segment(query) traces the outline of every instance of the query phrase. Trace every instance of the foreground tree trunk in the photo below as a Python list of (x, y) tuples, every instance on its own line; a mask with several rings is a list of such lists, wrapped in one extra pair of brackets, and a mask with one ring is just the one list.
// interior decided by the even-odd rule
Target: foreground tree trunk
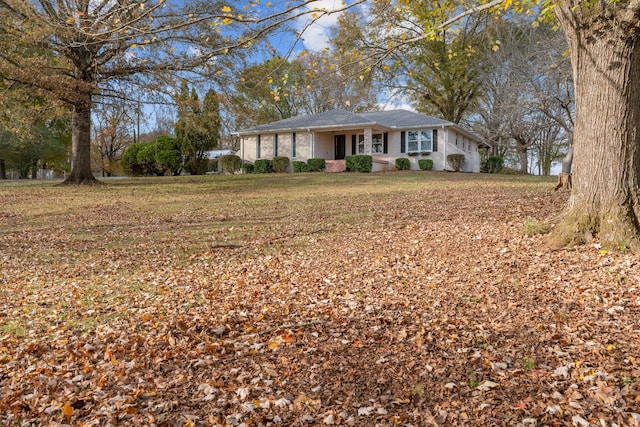
[(75, 105), (72, 118), (72, 148), (71, 171), (62, 184), (90, 184), (99, 183), (93, 175), (91, 167), (91, 158), (90, 154), (91, 144), (91, 136), (90, 132), (91, 122), (91, 105), (90, 101)]
[(599, 4), (587, 8), (573, 7), (573, 1), (567, 0), (556, 8), (556, 15), (565, 32), (570, 48), (575, 85), (576, 109), (576, 121), (573, 142), (573, 164), (572, 191), (568, 207), (560, 217), (553, 233), (556, 243), (564, 245), (588, 242), (596, 235), (603, 246), (621, 249), (640, 248), (640, 203), (638, 191), (640, 183), (640, 135), (637, 128), (640, 123), (640, 47), (638, 35), (638, 13), (640, 6), (621, 7)]
[(1, 160), (0, 158), (0, 179), (6, 180), (7, 179), (6, 170), (6, 165), (5, 160)]

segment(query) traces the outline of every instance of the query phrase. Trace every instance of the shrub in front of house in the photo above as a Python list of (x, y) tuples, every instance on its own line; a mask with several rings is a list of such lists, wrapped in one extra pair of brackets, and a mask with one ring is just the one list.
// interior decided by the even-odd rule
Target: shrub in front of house
[(218, 158), (218, 167), (221, 172), (233, 174), (241, 170), (242, 166), (242, 160), (239, 156), (235, 155), (223, 155)]
[(306, 162), (300, 161), (293, 161), (292, 163), (293, 171), (296, 172), (307, 172), (311, 171), (309, 166)]
[(278, 173), (282, 173), (286, 172), (288, 168), (290, 163), (290, 159), (287, 157), (281, 157), (277, 156), (272, 159), (272, 167), (274, 172)]
[(367, 173), (372, 171), (372, 166), (373, 162), (372, 160), (372, 156), (368, 155), (352, 155), (345, 158), (347, 171), (358, 172), (363, 172)]
[(503, 157), (499, 156), (492, 156), (487, 159), (487, 171), (490, 173), (498, 173), (503, 169), (504, 165), (504, 161)]
[(411, 166), (410, 164), (410, 160), (407, 158), (396, 158), (395, 161), (395, 165), (396, 169), (401, 170), (410, 170)]
[(308, 165), (311, 172), (315, 172), (322, 171), (326, 168), (326, 163), (325, 159), (321, 158), (312, 158), (308, 159), (307, 164)]
[(259, 159), (254, 162), (254, 172), (257, 173), (269, 173), (273, 171), (272, 163), (271, 160), (265, 159)]
[(418, 163), (420, 170), (432, 170), (433, 168), (433, 160), (431, 159), (420, 159), (418, 162)]
[(451, 155), (447, 155), (447, 160), (449, 164), (450, 164), (454, 171), (458, 172), (461, 171), (464, 164), (465, 158), (464, 154), (449, 154)]
[(254, 165), (250, 163), (246, 163), (242, 164), (242, 172), (245, 174), (250, 174), (254, 173)]

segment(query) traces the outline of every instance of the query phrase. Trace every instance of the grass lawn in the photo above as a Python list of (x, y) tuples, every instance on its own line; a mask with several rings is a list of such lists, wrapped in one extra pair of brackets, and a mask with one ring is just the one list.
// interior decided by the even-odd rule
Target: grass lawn
[(563, 250), (548, 250), (542, 235), (534, 234), (539, 222), (558, 213), (568, 195), (554, 192), (553, 178), (426, 172), (378, 174), (301, 174), (108, 179), (105, 185), (84, 188), (59, 186), (46, 181), (0, 183), (0, 426), (29, 425), (288, 426), (577, 425), (640, 425), (640, 256), (602, 251), (596, 243)]

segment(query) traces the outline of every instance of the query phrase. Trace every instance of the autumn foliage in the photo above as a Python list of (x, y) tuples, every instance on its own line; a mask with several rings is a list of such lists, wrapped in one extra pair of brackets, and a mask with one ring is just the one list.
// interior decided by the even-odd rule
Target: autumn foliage
[(109, 181), (109, 185), (81, 189), (26, 182), (0, 185), (0, 364), (0, 425), (167, 425), (190, 426), (345, 425), (349, 426), (522, 425), (637, 425), (640, 421), (640, 259), (637, 255), (606, 252), (595, 240), (578, 248), (547, 250), (537, 222), (556, 213), (568, 195), (553, 191), (554, 180), (528, 177), (409, 171), (387, 174), (303, 174), (141, 178)]

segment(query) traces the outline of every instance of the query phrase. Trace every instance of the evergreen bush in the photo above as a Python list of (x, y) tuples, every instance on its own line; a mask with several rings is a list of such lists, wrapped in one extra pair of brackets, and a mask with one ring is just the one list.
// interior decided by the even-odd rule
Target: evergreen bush
[(410, 160), (407, 158), (396, 158), (395, 161), (395, 165), (396, 169), (401, 170), (410, 170), (411, 166), (410, 164)]
[(420, 159), (418, 162), (420, 170), (432, 170), (433, 166), (433, 160), (431, 159)]
[(307, 172), (311, 171), (309, 166), (306, 162), (300, 161), (293, 161), (292, 164), (294, 173), (295, 172)]
[(138, 176), (143, 175), (143, 171), (141, 165), (137, 161), (137, 154), (139, 150), (143, 143), (135, 143), (128, 146), (124, 152), (121, 158), (120, 162), (123, 169), (125, 173), (131, 176)]
[(490, 173), (500, 173), (504, 166), (504, 161), (503, 157), (499, 156), (492, 156), (487, 159), (487, 171)]
[(242, 170), (244, 174), (250, 174), (254, 173), (254, 165), (249, 163), (244, 163), (242, 166)]
[(286, 172), (288, 168), (290, 163), (290, 159), (287, 157), (280, 157), (278, 156), (273, 158), (272, 163), (272, 167), (274, 172), (278, 173), (282, 173)]
[(271, 173), (273, 170), (272, 164), (271, 160), (265, 159), (259, 159), (254, 162), (254, 172), (257, 173)]
[(465, 158), (464, 154), (449, 154), (451, 155), (447, 155), (447, 160), (449, 164), (450, 164), (454, 171), (459, 172), (462, 168), (464, 164)]
[(222, 172), (232, 174), (234, 174), (242, 169), (242, 160), (239, 156), (235, 155), (223, 155), (218, 158), (218, 169)]
[(372, 156), (368, 155), (352, 155), (345, 158), (347, 171), (363, 172), (367, 173), (372, 171)]
[(321, 158), (310, 158), (312, 159), (308, 159), (307, 164), (308, 165), (311, 172), (322, 171), (326, 168), (326, 163), (325, 159)]

